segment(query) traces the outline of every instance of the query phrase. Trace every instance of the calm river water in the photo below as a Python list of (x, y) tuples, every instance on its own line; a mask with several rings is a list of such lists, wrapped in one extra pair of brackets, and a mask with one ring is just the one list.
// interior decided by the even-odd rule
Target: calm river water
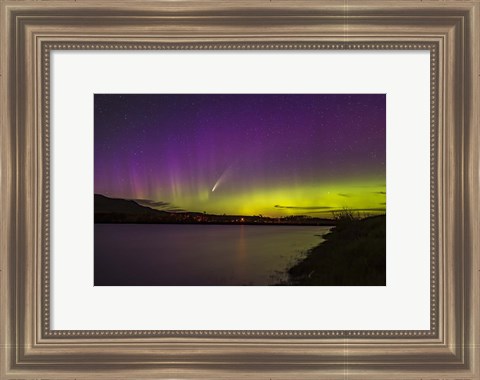
[(269, 285), (277, 283), (283, 278), (285, 271), (308, 250), (323, 241), (321, 236), (329, 231), (330, 227), (300, 226), (213, 225), (102, 224), (96, 224), (94, 228), (94, 259), (95, 285), (148, 285), (153, 286), (172, 285)]

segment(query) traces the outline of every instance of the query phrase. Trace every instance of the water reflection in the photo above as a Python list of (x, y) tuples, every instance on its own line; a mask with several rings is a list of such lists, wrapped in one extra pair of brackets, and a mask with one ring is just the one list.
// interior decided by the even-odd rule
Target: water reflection
[(237, 246), (235, 258), (236, 258), (235, 263), (236, 278), (246, 278), (246, 267), (247, 249), (245, 235), (245, 225), (239, 225), (239, 235), (236, 246)]
[(95, 285), (268, 285), (274, 283), (274, 275), (283, 271), (306, 250), (318, 244), (323, 240), (320, 236), (328, 231), (330, 227), (294, 226), (210, 225), (161, 225), (121, 224), (96, 224), (94, 239), (94, 263)]

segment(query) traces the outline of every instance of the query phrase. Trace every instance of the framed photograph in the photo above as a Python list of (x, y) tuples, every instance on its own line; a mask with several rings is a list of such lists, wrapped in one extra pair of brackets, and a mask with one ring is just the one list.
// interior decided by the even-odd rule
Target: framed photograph
[(386, 94), (94, 94), (94, 286), (223, 286), (260, 285), (335, 286), (386, 285)]
[(447, 378), (478, 379), (480, 375), (480, 316), (479, 199), (480, 5), (479, 1), (393, 2), (227, 1), (47, 1), (5, 1), (1, 3), (2, 57), (0, 295), (0, 378), (125, 379), (231, 379), (249, 377), (265, 379), (402, 379)]

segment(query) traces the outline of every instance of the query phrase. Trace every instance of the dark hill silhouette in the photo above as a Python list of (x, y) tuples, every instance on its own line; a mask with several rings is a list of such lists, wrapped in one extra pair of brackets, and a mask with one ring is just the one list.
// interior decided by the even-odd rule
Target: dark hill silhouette
[(153, 209), (148, 207), (139, 205), (139, 204), (132, 200), (128, 200), (115, 198), (111, 198), (98, 194), (94, 194), (94, 210), (95, 214), (105, 214), (114, 213), (119, 214), (142, 215), (148, 215), (165, 216), (170, 214), (170, 213)]

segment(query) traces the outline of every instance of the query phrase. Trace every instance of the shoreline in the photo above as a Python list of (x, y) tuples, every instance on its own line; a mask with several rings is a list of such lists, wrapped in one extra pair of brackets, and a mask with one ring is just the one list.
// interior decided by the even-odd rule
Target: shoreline
[(357, 220), (339, 221), (329, 232), (322, 236), (325, 240), (307, 251), (305, 256), (285, 271), (289, 279), (277, 285), (286, 286), (386, 286), (386, 215), (379, 215)]

